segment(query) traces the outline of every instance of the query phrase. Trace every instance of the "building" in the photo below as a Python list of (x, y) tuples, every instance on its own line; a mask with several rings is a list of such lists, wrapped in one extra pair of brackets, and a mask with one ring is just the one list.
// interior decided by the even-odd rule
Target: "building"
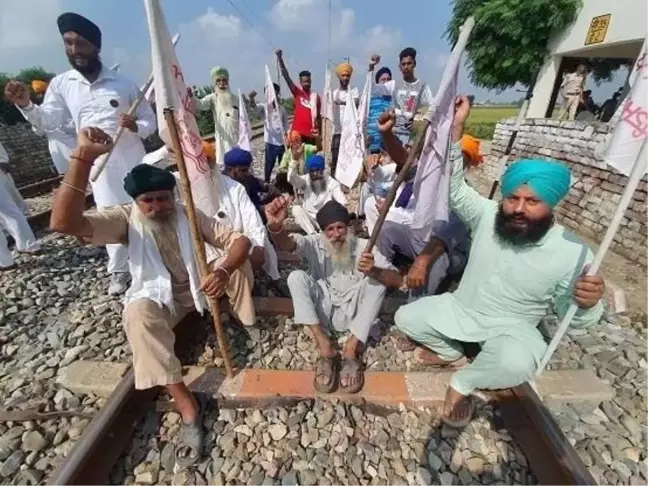
[(559, 96), (559, 90), (563, 74), (574, 70), (578, 61), (584, 58), (617, 58), (636, 59), (640, 51), (647, 32), (648, 4), (647, 0), (583, 0), (583, 6), (573, 24), (550, 41), (550, 49), (552, 53), (540, 71), (527, 114), (527, 118), (549, 118)]

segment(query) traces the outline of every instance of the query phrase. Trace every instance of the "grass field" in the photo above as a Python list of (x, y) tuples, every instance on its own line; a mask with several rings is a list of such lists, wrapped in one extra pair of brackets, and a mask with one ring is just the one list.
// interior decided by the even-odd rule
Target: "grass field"
[(514, 106), (474, 106), (471, 110), (469, 117), (466, 124), (465, 132), (478, 138), (488, 140), (492, 139), (496, 124), (499, 120), (516, 116), (518, 112), (519, 108)]

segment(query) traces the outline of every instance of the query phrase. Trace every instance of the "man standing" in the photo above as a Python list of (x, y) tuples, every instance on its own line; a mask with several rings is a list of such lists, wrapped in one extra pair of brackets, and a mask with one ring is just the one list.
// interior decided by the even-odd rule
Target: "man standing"
[(15, 240), (17, 252), (34, 253), (40, 251), (40, 246), (28, 223), (29, 209), (19, 193), (9, 172), (9, 157), (4, 147), (0, 143), (0, 271), (9, 270), (15, 268), (14, 261), (2, 229), (6, 229)]
[(292, 130), (297, 131), (301, 136), (303, 143), (313, 145), (318, 145), (317, 140), (320, 134), (321, 119), (320, 114), (320, 99), (317, 93), (311, 91), (311, 72), (302, 70), (299, 74), (300, 87), (296, 86), (292, 80), (283, 60), (283, 54), (280, 48), (276, 54), (282, 74), (287, 85), (294, 98), (294, 108)]
[(201, 99), (193, 98), (193, 92), (189, 87), (188, 92), (194, 101), (194, 109), (201, 111), (211, 111), (213, 116), (215, 131), (216, 162), (219, 168), (222, 168), (224, 160), (224, 155), (234, 146), (238, 143), (238, 138), (239, 116), (238, 98), (231, 93), (229, 82), (229, 71), (223, 67), (213, 67), (210, 73), (213, 86), (214, 92)]
[(566, 116), (570, 121), (575, 119), (576, 113), (582, 98), (586, 80), (587, 68), (584, 64), (579, 64), (574, 72), (565, 74), (562, 81), (560, 91), (563, 98), (563, 106), (558, 120), (564, 120)]
[(81, 238), (95, 245), (123, 242), (128, 250), (133, 279), (124, 301), (123, 324), (133, 355), (133, 367), (136, 390), (164, 386), (173, 398), (174, 407), (181, 416), (180, 443), (176, 451), (177, 463), (186, 466), (200, 459), (204, 435), (199, 407), (194, 396), (183, 383), (181, 365), (174, 351), (174, 327), (189, 313), (196, 310), (202, 313), (206, 306), (203, 295), (216, 299), (226, 294), (233, 309), (238, 315), (254, 311), (248, 281), (243, 272), (250, 246), (249, 240), (244, 236), (225, 227), (200, 211), (195, 212), (204, 241), (224, 252), (223, 258), (210, 267), (211, 272), (200, 279), (191, 243), (189, 223), (185, 207), (175, 203), (173, 191), (177, 181), (170, 172), (141, 163), (128, 173), (123, 182), (124, 189), (136, 202), (95, 213), (83, 211), (83, 189), (87, 184), (92, 166), (98, 156), (107, 152), (112, 144), (111, 137), (96, 127), (86, 127), (80, 131), (78, 146), (73, 152), (62, 186), (55, 195), (50, 222), (52, 230)]
[[(270, 183), (272, 173), (276, 163), (281, 160), (285, 153), (284, 136), (284, 131), (288, 126), (288, 116), (284, 107), (280, 105), (268, 107), (265, 103), (257, 103), (255, 98), (257, 93), (253, 90), (249, 95), (250, 106), (264, 121), (265, 162), (264, 170), (265, 182)], [(274, 88), (277, 100), (279, 100), (280, 90), (280, 86), (276, 83), (272, 83)], [(272, 117), (271, 113), (279, 109), (279, 117)], [(275, 124), (278, 120), (281, 124)]]
[(359, 101), (359, 93), (357, 88), (349, 89), (350, 80), (354, 69), (350, 63), (341, 63), (336, 68), (336, 74), (339, 80), (339, 88), (335, 89), (332, 96), (334, 106), (333, 111), (333, 132), (331, 146), (331, 175), (335, 178), (335, 174), (340, 146), (342, 127), (342, 121), (346, 103), (351, 99), (358, 107)]
[[(95, 201), (99, 209), (118, 204), (128, 203), (132, 200), (123, 187), (123, 179), (128, 172), (141, 161), (146, 152), (141, 141), (156, 130), (155, 115), (147, 103), (140, 103), (135, 116), (128, 116), (127, 111), (139, 95), (139, 89), (135, 83), (104, 66), (100, 58), (101, 43), (101, 31), (94, 23), (82, 16), (74, 13), (64, 13), (58, 19), (58, 28), (63, 38), (66, 54), (73, 69), (54, 77), (47, 90), (43, 103), (39, 107), (31, 103), (27, 86), (17, 81), (10, 81), (5, 88), (5, 96), (17, 105), (27, 120), (40, 131), (61, 129), (71, 118), (77, 131), (84, 127), (95, 126), (114, 137), (120, 127), (126, 128), (103, 172), (96, 181), (91, 183)], [(108, 271), (111, 275), (109, 294), (118, 295), (128, 288), (128, 252), (125, 246), (118, 244), (108, 244), (106, 248), (109, 256)]]
[(442, 418), (449, 426), (462, 427), (470, 421), (473, 409), (469, 396), (476, 389), (502, 389), (516, 386), (533, 378), (547, 345), (537, 327), (552, 303), (560, 319), (574, 301), (579, 308), (572, 323), (575, 327), (586, 327), (598, 322), (604, 310), (600, 300), (604, 293), (604, 280), (599, 276), (586, 276), (587, 265), (593, 260), (592, 252), (579, 238), (555, 222), (553, 209), (568, 192), (570, 185), (570, 169), (560, 163), (543, 160), (523, 160), (513, 163), (501, 177), (502, 199), (500, 203), (482, 197), (466, 183), (459, 144), (470, 109), (467, 97), (459, 97), (451, 133), (453, 145), (449, 156), (453, 169), (450, 184), (450, 206), (468, 227), (473, 236), (473, 245), (463, 277), (456, 292), (423, 298), (400, 308), (395, 315), (396, 326), (413, 340), (428, 348), (418, 355), (429, 365), (459, 367), (466, 363), (462, 342), (481, 343), (481, 351), (474, 360), (453, 374), (446, 395)]
[[(288, 276), (288, 284), (295, 311), (295, 323), (306, 327), (317, 344), (319, 352), (315, 373), (314, 388), (321, 393), (332, 393), (339, 382), (340, 390), (345, 393), (357, 393), (364, 385), (364, 375), (360, 355), (380, 310), (386, 287), (398, 287), (402, 278), (377, 252), (375, 265), (373, 253), (363, 253), (368, 241), (355, 238), (349, 230), (350, 215), (344, 206), (335, 201), (328, 201), (317, 213), (317, 222), (322, 230), (321, 234), (306, 236), (286, 233), (283, 228), (289, 199), (282, 196), (266, 206), (269, 233), (280, 250), (297, 253), (308, 266), (307, 271), (295, 270)], [(348, 333), (339, 365), (337, 353), (331, 341), (335, 333)]]
[(293, 152), (293, 157), (288, 174), (288, 181), (293, 187), (295, 191), (303, 191), (303, 206), (293, 205), (292, 210), (293, 216), (298, 225), (309, 235), (318, 233), (317, 218), (318, 211), (328, 202), (333, 200), (342, 205), (346, 205), (347, 201), (339, 182), (329, 175), (325, 175), (325, 161), (323, 155), (313, 155), (306, 159), (305, 166), (306, 174), (301, 176), (297, 174), (298, 161), (302, 156), (297, 149)]
[(421, 106), (428, 106), (432, 104), (433, 100), (433, 95), (429, 86), (421, 80), (415, 77), (416, 57), (417, 53), (414, 48), (409, 47), (402, 50), (399, 55), (402, 78), (396, 81), (394, 89), (394, 102), (396, 114), (396, 125), (394, 128), (394, 133), (399, 139), (403, 145), (408, 145), (410, 140), (413, 125), (414, 117)]

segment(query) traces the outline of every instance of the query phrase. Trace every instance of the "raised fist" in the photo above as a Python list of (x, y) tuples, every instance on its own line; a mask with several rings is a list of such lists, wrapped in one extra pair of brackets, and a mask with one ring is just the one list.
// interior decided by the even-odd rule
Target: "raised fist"
[(10, 80), (7, 84), (5, 88), (5, 96), (8, 101), (17, 105), (22, 108), (24, 108), (28, 106), (30, 102), (29, 90), (27, 86), (21, 82), (14, 80)]

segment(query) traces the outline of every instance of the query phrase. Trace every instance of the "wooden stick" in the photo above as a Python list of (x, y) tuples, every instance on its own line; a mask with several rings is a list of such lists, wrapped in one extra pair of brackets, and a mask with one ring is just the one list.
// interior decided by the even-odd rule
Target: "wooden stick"
[(364, 252), (371, 252), (377, 240), (379, 234), (388, 212), (395, 199), (396, 193), (399, 187), (403, 182), (414, 162), (420, 155), (424, 143), (427, 130), (431, 122), (426, 117), (423, 121), (423, 125), (416, 138), (413, 145), (408, 154), (407, 160), (400, 170), (396, 179), (392, 185), (385, 199), (384, 204), (373, 230), (366, 248)]
[[(189, 220), (194, 252), (198, 265), (201, 279), (209, 273), (204, 243), (196, 215), (196, 211), (190, 186), (186, 165), (177, 127), (172, 109), (164, 108), (164, 115), (169, 131), (180, 177), (180, 187)], [(230, 358), (225, 336), (220, 319), (219, 303), (217, 299), (208, 298), (209, 309), (212, 317), (220, 352), (223, 359), (227, 377), (230, 379), (234, 377), (233, 367)]]
[[(113, 144), (109, 151), (104, 158), (98, 165), (90, 178), (91, 182), (96, 182), (96, 181), (106, 167), (107, 163), (124, 131), (125, 127), (120, 126), (114, 138)], [(133, 116), (141, 103), (144, 99), (146, 93), (153, 82), (153, 74), (151, 74), (149, 78), (138, 95), (138, 96), (129, 109), (127, 113), (129, 116)]]

